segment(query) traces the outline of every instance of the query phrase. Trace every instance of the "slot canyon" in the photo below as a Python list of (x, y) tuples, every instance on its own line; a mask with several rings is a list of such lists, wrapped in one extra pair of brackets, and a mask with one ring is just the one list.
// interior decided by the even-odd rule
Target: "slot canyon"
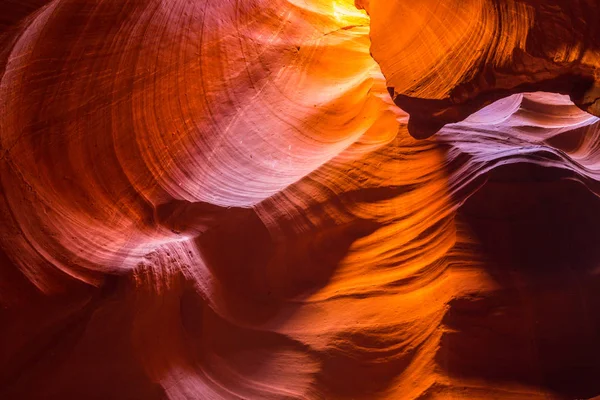
[(600, 267), (600, 0), (0, 0), (0, 399), (182, 400), (343, 399), (600, 399)]

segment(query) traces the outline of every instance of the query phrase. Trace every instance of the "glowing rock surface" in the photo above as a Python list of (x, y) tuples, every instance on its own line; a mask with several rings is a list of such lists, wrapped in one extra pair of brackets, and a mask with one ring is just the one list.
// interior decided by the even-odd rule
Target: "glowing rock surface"
[(0, 398), (13, 399), (570, 399), (600, 396), (600, 294), (600, 132), (598, 128), (598, 3), (593, 1), (481, 0), (456, 1), (234, 0), (4, 0), (0, 12)]

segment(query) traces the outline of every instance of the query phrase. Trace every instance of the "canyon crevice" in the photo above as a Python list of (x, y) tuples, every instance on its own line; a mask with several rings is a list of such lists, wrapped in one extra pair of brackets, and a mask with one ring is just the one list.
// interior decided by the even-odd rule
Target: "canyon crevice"
[(418, 0), (235, 0), (3, 0), (0, 6), (0, 399), (589, 399), (600, 394), (600, 319), (594, 311), (600, 304), (600, 145), (600, 81), (599, 2), (591, 0)]

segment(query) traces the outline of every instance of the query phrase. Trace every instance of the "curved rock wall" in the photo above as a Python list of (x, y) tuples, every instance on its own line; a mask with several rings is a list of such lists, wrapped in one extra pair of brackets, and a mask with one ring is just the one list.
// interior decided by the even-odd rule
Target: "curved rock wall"
[(0, 398), (181, 399), (476, 399), (589, 398), (600, 394), (598, 287), (599, 140), (595, 104), (597, 3), (589, 1), (477, 0), (463, 2), (242, 0), (235, 1), (69, 0), (9, 2), (0, 5), (0, 311)]

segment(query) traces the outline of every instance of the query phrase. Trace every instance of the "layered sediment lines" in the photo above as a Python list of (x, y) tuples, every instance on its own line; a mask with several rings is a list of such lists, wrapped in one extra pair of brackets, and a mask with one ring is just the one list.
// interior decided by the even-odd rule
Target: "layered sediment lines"
[[(370, 11), (371, 18), (372, 52), (386, 77), (390, 92), (397, 104), (412, 115), (408, 127), (413, 136), (421, 138), (431, 136), (447, 123), (459, 122), (477, 110), (512, 93), (546, 91), (568, 94), (581, 109), (600, 116), (600, 88), (598, 68), (600, 44), (597, 35), (599, 15), (598, 2), (581, 0), (572, 1), (558, 0), (547, 1), (529, 0), (477, 0), (440, 2), (435, 0), (422, 1), (417, 4), (402, 0), (382, 1), (374, 0), (361, 5)], [(410, 22), (397, 29), (401, 20)]]
[(594, 115), (595, 59), (592, 17), (599, 15), (593, 2), (479, 1), (457, 2), (357, 1), (338, 1), (171, 1), (53, 0), (1, 5), (0, 129), (0, 398), (229, 399), (491, 399), (568, 399), (600, 396), (600, 320), (595, 314), (598, 304), (600, 158), (598, 120)]

